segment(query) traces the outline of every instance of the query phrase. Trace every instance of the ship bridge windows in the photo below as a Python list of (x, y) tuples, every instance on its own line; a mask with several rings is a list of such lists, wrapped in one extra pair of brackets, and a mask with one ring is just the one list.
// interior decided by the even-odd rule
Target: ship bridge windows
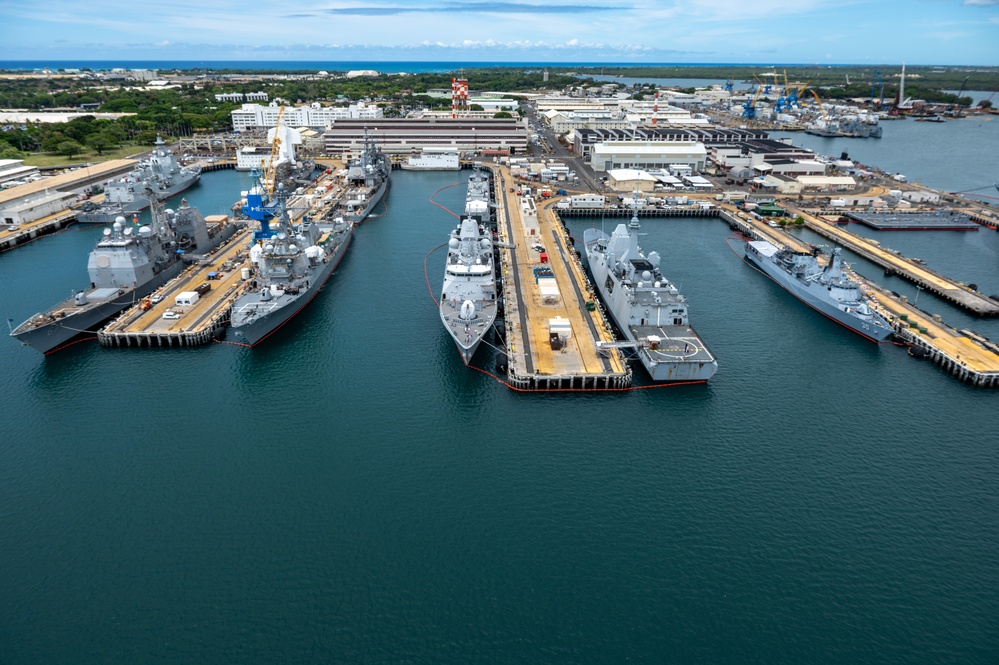
[(630, 261), (635, 268), (639, 273), (646, 270), (652, 272), (654, 269), (653, 265), (646, 259), (642, 258), (637, 258), (635, 259), (631, 259)]

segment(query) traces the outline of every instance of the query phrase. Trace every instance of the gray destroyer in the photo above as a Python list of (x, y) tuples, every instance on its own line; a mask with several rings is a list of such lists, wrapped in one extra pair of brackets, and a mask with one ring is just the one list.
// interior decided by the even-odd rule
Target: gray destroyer
[(480, 162), (476, 162), (472, 173), (469, 177), (465, 206), (465, 215), (491, 227), (495, 226), (493, 218), (493, 208), (490, 178), (488, 174), (482, 171)]
[(465, 364), (469, 363), (478, 346), (495, 321), (498, 307), (493, 247), (488, 228), (471, 217), (464, 217), (458, 227), (452, 231), (448, 244), (448, 254), (439, 307), (441, 320), (458, 347)]
[(37, 314), (12, 330), (11, 336), (43, 353), (54, 352), (81, 333), (92, 330), (100, 324), (161, 286), (178, 274), (185, 265), (184, 256), (207, 254), (236, 231), (231, 223), (209, 228), (199, 211), (183, 201), (179, 209), (161, 211), (157, 203), (153, 204), (153, 222), (150, 226), (131, 225), (121, 216), (107, 229), (90, 254), (88, 268), (91, 286), (46, 312)]
[(845, 274), (842, 269), (841, 248), (835, 248), (827, 265), (823, 268), (814, 254), (793, 252), (764, 241), (748, 241), (745, 250), (745, 257), (786, 290), (810, 307), (847, 328), (874, 342), (879, 342), (888, 338), (893, 332), (891, 324), (871, 307), (858, 282)]
[(187, 189), (200, 180), (200, 169), (195, 167), (181, 167), (170, 150), (166, 149), (165, 144), (161, 137), (157, 137), (155, 148), (147, 159), (140, 162), (135, 169), (123, 177), (110, 180), (104, 185), (104, 203), (84, 202), (77, 214), (77, 220), (81, 223), (112, 223), (119, 216), (127, 217), (150, 206), (150, 190), (157, 201), (163, 201)]
[(276, 230), (272, 235), (267, 225), (263, 234), (250, 249), (250, 260), (253, 265), (251, 290), (238, 298), (232, 306), (231, 325), (234, 335), (247, 345), (253, 346), (264, 340), (305, 307), (316, 295), (332, 274), (345, 254), (352, 237), (353, 223), (339, 218), (329, 225), (305, 219), (297, 226), (292, 225), (285, 207), (283, 195), (279, 194)]
[(610, 237), (598, 228), (584, 230), (584, 241), (587, 258), (594, 281), (609, 314), (618, 328), (627, 339), (635, 343), (637, 355), (653, 380), (657, 382), (705, 382), (717, 372), (717, 360), (707, 346), (689, 324), (687, 304), (677, 288), (662, 275), (660, 268), (661, 257), (654, 251), (645, 256), (638, 244), (639, 224), (636, 211), (628, 225), (619, 224)]
[(343, 196), (343, 206), (342, 217), (348, 222), (355, 224), (361, 223), (374, 209), (384, 196), (389, 186), (390, 165), (385, 155), (378, 150), (366, 134), (364, 148), (358, 158), (350, 163), (347, 168), (346, 179), (347, 188)]

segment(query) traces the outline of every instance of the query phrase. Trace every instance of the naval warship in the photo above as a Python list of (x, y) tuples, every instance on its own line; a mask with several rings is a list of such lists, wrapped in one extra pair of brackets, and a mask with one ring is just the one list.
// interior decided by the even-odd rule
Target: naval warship
[(766, 241), (748, 241), (745, 250), (745, 257), (786, 290), (807, 305), (847, 328), (874, 342), (879, 342), (888, 338), (893, 332), (891, 324), (871, 307), (858, 282), (845, 274), (842, 269), (841, 248), (835, 248), (827, 265), (823, 269), (814, 253), (800, 253), (778, 247)]
[(456, 343), (465, 363), (469, 363), (479, 344), (495, 320), (498, 306), (493, 248), (488, 227), (471, 217), (463, 217), (457, 228), (452, 231), (448, 243), (448, 254), (439, 307), (441, 319), (446, 329)]
[(180, 167), (170, 150), (166, 149), (165, 144), (161, 137), (157, 137), (154, 149), (148, 159), (141, 161), (134, 170), (122, 177), (109, 180), (104, 184), (104, 200), (100, 205), (90, 201), (84, 202), (76, 216), (79, 223), (110, 223), (120, 216), (128, 217), (150, 206), (150, 190), (157, 201), (163, 201), (191, 187), (200, 180), (200, 169), (196, 167)]
[(345, 221), (355, 224), (361, 223), (374, 209), (385, 194), (389, 186), (390, 165), (387, 160), (365, 133), (364, 148), (358, 158), (349, 164), (346, 175), (346, 190), (343, 196), (343, 210), (342, 215)]
[(276, 227), (272, 232), (268, 223), (261, 223), (265, 230), (256, 236), (255, 244), (250, 248), (250, 259), (253, 266), (249, 291), (238, 297), (232, 306), (231, 326), (235, 335), (248, 345), (253, 346), (261, 342), (299, 312), (312, 300), (329, 278), (346, 252), (352, 237), (353, 223), (338, 217), (330, 224), (304, 219), (299, 225), (293, 226), (288, 215), (283, 187), (279, 186), (277, 197)]
[(492, 210), (490, 179), (488, 174), (483, 172), (481, 168), (481, 163), (476, 162), (472, 173), (469, 178), (466, 196), (465, 211), (465, 216), (470, 217), (482, 223), (488, 227), (495, 227)]
[(717, 370), (717, 360), (707, 346), (689, 324), (687, 303), (676, 287), (660, 273), (661, 256), (654, 251), (645, 256), (638, 244), (639, 222), (636, 207), (629, 225), (619, 224), (610, 237), (597, 227), (584, 230), (584, 241), (587, 258), (594, 283), (613, 321), (626, 338), (635, 343), (637, 355), (653, 380), (657, 382), (706, 382)]
[(100, 324), (161, 286), (181, 272), (185, 265), (184, 256), (206, 255), (236, 231), (231, 222), (209, 228), (199, 211), (184, 200), (178, 210), (161, 210), (154, 192), (146, 191), (152, 202), (152, 222), (150, 226), (130, 225), (124, 217), (119, 217), (110, 228), (104, 228), (104, 234), (90, 254), (88, 268), (91, 285), (44, 313), (37, 314), (12, 330), (11, 336), (43, 353), (54, 352), (81, 333), (92, 330)]

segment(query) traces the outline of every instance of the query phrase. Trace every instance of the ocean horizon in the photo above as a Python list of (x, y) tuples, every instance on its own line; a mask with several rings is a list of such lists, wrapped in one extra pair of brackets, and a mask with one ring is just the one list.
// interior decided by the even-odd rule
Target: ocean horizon
[[(403, 72), (410, 73), (424, 73), (484, 68), (597, 67), (639, 67), (643, 68), (664, 67), (713, 67), (762, 66), (766, 63), (683, 63), (669, 62), (653, 63), (554, 61), (466, 61), (444, 60), (379, 60), (373, 59), (354, 61), (322, 60), (180, 60), (176, 59), (160, 60), (106, 60), (68, 59), (50, 60), (26, 59), (22, 60), (0, 60), (0, 70), (84, 69), (107, 70), (114, 68), (163, 70), (170, 69), (246, 69), (279, 71), (300, 70), (344, 70), (373, 69), (389, 73)], [(812, 65), (805, 63), (782, 63), (785, 67), (807, 66), (830, 67), (855, 66), (869, 66), (848, 63), (838, 64)]]

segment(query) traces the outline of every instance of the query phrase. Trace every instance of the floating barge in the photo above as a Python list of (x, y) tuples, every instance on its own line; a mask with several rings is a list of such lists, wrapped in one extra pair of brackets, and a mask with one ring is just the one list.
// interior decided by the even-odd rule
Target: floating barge
[(905, 230), (936, 230), (975, 231), (979, 230), (979, 225), (970, 216), (960, 213), (951, 213), (945, 214), (941, 212), (925, 213), (874, 213), (862, 214), (851, 212), (846, 212), (845, 217), (871, 228), (882, 231)]

